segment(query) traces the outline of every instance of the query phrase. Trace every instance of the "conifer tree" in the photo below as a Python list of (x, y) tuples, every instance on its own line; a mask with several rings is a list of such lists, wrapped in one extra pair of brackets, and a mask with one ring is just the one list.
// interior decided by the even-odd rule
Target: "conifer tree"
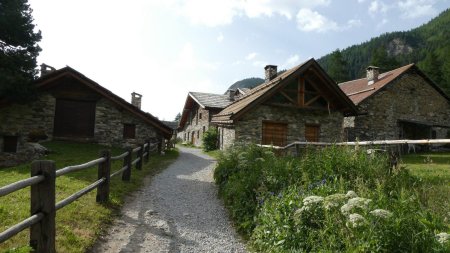
[(33, 23), (32, 10), (26, 0), (0, 0), (0, 97), (6, 98), (12, 101), (23, 102), (28, 100), (34, 95), (34, 90), (31, 84), (32, 80), (36, 77), (37, 73), (36, 69), (37, 65), (36, 59), (41, 49), (37, 43), (41, 40), (41, 31), (35, 31), (35, 26)]
[(339, 49), (337, 49), (331, 53), (329, 65), (328, 69), (328, 73), (332, 79), (339, 83), (350, 80), (349, 79), (348, 68), (347, 63), (343, 57)]

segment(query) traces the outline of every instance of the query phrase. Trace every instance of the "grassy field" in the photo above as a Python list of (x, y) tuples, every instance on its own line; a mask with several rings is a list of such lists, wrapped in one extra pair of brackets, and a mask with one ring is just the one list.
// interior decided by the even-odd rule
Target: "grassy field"
[[(143, 169), (139, 171), (133, 168), (130, 182), (122, 182), (119, 175), (111, 180), (110, 201), (104, 205), (97, 204), (95, 200), (96, 192), (95, 190), (57, 212), (56, 220), (57, 232), (56, 244), (57, 252), (84, 252), (102, 232), (113, 218), (115, 212), (121, 206), (126, 195), (140, 187), (145, 176), (160, 171), (173, 161), (178, 155), (178, 151), (167, 151), (164, 156), (152, 155), (148, 163), (143, 165)], [(71, 165), (80, 164), (98, 158), (99, 151), (106, 148), (98, 145), (55, 141), (42, 144), (53, 152), (43, 159), (54, 160), (58, 169)], [(4, 231), (12, 225), (28, 217), (30, 208), (29, 203), (30, 188), (26, 188), (1, 198), (0, 207), (0, 231)], [(97, 178), (97, 167), (92, 168), (68, 174), (57, 178), (56, 185), (57, 202), (94, 182)], [(19, 166), (0, 170), (0, 187), (30, 176), (30, 163)], [(27, 229), (0, 245), (0, 252), (28, 252), (27, 247), (29, 236), (29, 230)], [(112, 165), (112, 171), (120, 169), (123, 161), (115, 161)], [(111, 151), (113, 156), (122, 153), (121, 149), (112, 148)]]
[(446, 219), (446, 223), (450, 225), (450, 152), (443, 153), (431, 152), (429, 153), (425, 153), (404, 155), (402, 158), (402, 165), (409, 169), (412, 174), (422, 179), (424, 186), (424, 201), (426, 201), (429, 208), (445, 219)]

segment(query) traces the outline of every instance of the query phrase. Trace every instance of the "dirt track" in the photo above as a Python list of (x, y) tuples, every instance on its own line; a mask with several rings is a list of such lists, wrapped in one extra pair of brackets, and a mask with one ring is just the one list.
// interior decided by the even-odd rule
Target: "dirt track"
[(240, 242), (232, 227), (221, 201), (217, 199), (217, 189), (213, 181), (212, 171), (215, 164), (214, 160), (195, 149), (181, 148), (179, 158), (165, 170), (152, 178), (146, 178), (143, 188), (128, 199), (121, 212), (121, 217), (115, 221), (107, 236), (100, 239), (93, 248), (91, 252), (240, 252), (246, 252), (244, 244)]

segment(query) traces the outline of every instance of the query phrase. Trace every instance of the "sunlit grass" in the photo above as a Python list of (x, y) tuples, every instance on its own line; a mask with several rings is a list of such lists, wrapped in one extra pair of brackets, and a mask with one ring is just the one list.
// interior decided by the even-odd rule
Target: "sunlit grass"
[(429, 153), (410, 154), (402, 156), (402, 165), (409, 169), (412, 174), (422, 179), (424, 184), (423, 191), (423, 198), (429, 208), (442, 217), (446, 218), (446, 223), (450, 225), (450, 153), (429, 152)]
[[(93, 242), (111, 220), (114, 212), (121, 206), (126, 195), (140, 187), (145, 176), (159, 171), (166, 166), (178, 156), (177, 151), (167, 151), (164, 156), (152, 154), (148, 163), (143, 165), (143, 170), (137, 170), (133, 167), (130, 182), (121, 181), (120, 175), (111, 179), (110, 200), (106, 205), (97, 204), (95, 200), (96, 190), (93, 191), (57, 212), (56, 223), (56, 246), (58, 252), (84, 252)], [(99, 157), (99, 152), (106, 147), (98, 145), (55, 141), (43, 144), (53, 152), (42, 159), (54, 160), (58, 169), (71, 165), (81, 164)], [(0, 205), (0, 232), (30, 216), (30, 189), (26, 188), (1, 198)], [(57, 178), (56, 185), (56, 198), (57, 202), (80, 190), (97, 180), (97, 168), (93, 167), (88, 169), (68, 174)], [(0, 187), (5, 185), (30, 177), (30, 163), (19, 166), (0, 170)], [(1, 252), (16, 248), (26, 247), (29, 239), (29, 230), (27, 229), (0, 245)], [(122, 168), (122, 160), (113, 162), (112, 171)], [(113, 156), (125, 151), (113, 147), (111, 151)], [(23, 249), (16, 252), (24, 252)]]

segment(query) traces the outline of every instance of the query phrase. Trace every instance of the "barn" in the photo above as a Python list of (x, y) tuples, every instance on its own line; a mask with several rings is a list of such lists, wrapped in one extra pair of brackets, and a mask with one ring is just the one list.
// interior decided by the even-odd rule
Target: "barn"
[(172, 129), (164, 124), (149, 113), (142, 111), (140, 107), (142, 95), (132, 92), (132, 104), (126, 101), (74, 69), (68, 66), (58, 70), (49, 70), (45, 64), (41, 71), (41, 77), (34, 82), (37, 92), (37, 98), (25, 104), (12, 103), (5, 99), (0, 100), (0, 156), (20, 152), (26, 150), (29, 143), (45, 140), (66, 140), (92, 142), (110, 146), (126, 146), (138, 144), (150, 139), (161, 140), (171, 138)]

